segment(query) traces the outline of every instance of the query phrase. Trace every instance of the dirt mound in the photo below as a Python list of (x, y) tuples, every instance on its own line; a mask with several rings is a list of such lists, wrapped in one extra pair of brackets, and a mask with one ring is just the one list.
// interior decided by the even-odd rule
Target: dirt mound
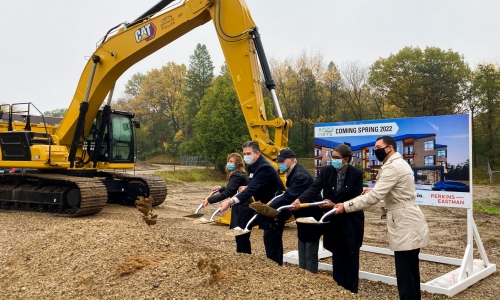
[[(108, 204), (99, 215), (80, 218), (68, 218), (34, 212), (0, 211), (0, 281), (1, 299), (237, 299), (397, 299), (397, 287), (360, 279), (359, 294), (355, 295), (336, 285), (328, 271), (313, 274), (286, 262), (282, 267), (266, 258), (262, 230), (251, 230), (252, 255), (235, 253), (235, 238), (225, 236), (229, 226), (214, 224), (193, 224), (192, 219), (181, 217), (193, 212), (213, 185), (191, 184), (168, 185), (173, 197), (153, 210), (161, 221), (146, 230), (142, 218), (152, 210), (144, 198), (139, 212), (134, 208)], [(431, 231), (431, 245), (422, 249), (422, 253), (460, 258), (464, 255), (466, 231), (466, 210), (432, 207), (422, 207)], [(474, 217), (491, 263), (500, 263), (499, 240), (500, 216), (475, 212)], [(387, 247), (386, 224), (380, 217), (379, 210), (366, 211), (364, 245)], [(456, 295), (453, 299), (497, 299), (500, 291), (498, 281), (500, 276), (498, 272)], [(360, 252), (360, 270), (390, 276), (395, 276), (394, 257)], [(420, 265), (422, 282), (427, 282), (457, 267), (427, 262)], [(297, 249), (297, 233), (293, 221), (285, 227), (283, 239), (284, 253)], [(422, 299), (449, 299), (445, 296), (423, 293)], [(208, 205), (203, 211), (208, 217), (217, 209), (217, 205)], [(484, 197), (490, 199), (494, 191), (485, 190)], [(321, 262), (332, 262), (330, 257)], [(476, 250), (473, 257), (479, 257)]]
[(138, 255), (129, 258), (125, 261), (121, 263), (118, 264), (117, 270), (117, 274), (118, 276), (122, 276), (133, 273), (134, 272), (152, 264), (154, 263), (148, 258), (144, 256)]

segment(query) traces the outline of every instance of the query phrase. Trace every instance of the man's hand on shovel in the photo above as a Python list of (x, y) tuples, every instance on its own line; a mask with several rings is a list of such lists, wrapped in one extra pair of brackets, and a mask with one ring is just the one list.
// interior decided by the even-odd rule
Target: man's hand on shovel
[(224, 201), (219, 205), (220, 211), (221, 212), (223, 212), (227, 210), (230, 206), (230, 201), (232, 200), (228, 200)]
[(301, 205), (300, 199), (296, 199), (293, 203), (292, 201), (292, 208), (290, 208), (290, 210), (295, 211), (300, 209), (300, 203)]

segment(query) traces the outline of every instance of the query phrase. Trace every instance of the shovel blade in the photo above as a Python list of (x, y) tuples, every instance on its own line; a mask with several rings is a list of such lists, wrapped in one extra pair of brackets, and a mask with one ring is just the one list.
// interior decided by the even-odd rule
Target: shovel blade
[(298, 223), (312, 225), (320, 225), (329, 223), (329, 221), (316, 221), (314, 218), (310, 217), (303, 217), (301, 218), (297, 218), (296, 221)]
[(200, 214), (196, 214), (186, 215), (182, 217), (195, 218), (200, 218), (205, 214), (198, 213)]
[(265, 204), (264, 204), (257, 202), (249, 205), (249, 207), (256, 211), (259, 214), (268, 217), (273, 217), (277, 216), (280, 212), (277, 210)]
[(227, 236), (231, 236), (234, 237), (246, 234), (251, 232), (251, 230), (240, 229), (239, 226), (238, 228), (234, 228), (229, 230), (226, 234)]

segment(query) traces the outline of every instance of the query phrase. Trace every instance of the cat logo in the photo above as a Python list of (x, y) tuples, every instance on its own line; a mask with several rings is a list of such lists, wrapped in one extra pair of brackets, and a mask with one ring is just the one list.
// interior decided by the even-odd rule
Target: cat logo
[(156, 26), (152, 23), (150, 23), (140, 28), (135, 31), (135, 38), (137, 43), (138, 43), (144, 40), (146, 41), (150, 41), (151, 40), (155, 37), (156, 33)]

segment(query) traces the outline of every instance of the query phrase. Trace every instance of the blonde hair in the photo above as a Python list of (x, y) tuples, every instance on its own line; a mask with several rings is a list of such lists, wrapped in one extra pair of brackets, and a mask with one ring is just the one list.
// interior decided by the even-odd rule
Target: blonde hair
[(235, 167), (233, 171), (228, 171), (227, 166), (227, 164), (225, 168), (225, 169), (227, 173), (228, 177), (234, 172), (238, 170), (244, 173), (245, 174), (247, 173), (245, 169), (245, 165), (244, 161), (242, 157), (239, 153), (232, 153), (228, 155), (227, 160), (228, 162), (230, 158), (233, 158)]

